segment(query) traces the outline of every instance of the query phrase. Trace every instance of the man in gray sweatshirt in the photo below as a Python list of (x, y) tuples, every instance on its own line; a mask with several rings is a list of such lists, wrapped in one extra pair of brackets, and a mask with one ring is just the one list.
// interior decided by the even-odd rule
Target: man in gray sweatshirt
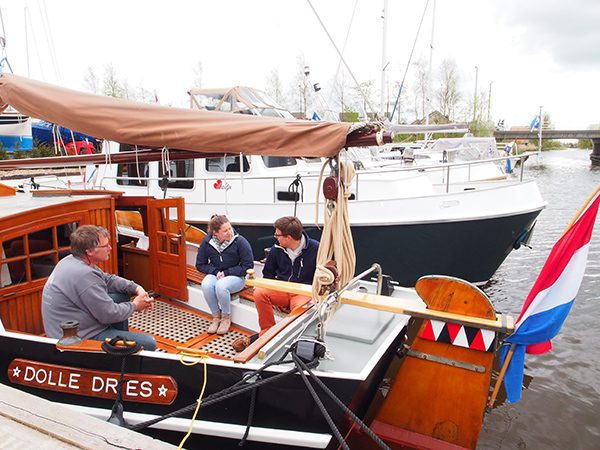
[(79, 321), (78, 336), (83, 339), (101, 340), (121, 336), (127, 340), (137, 341), (146, 350), (155, 350), (157, 345), (154, 337), (148, 334), (128, 331), (127, 319), (136, 311), (142, 311), (152, 306), (154, 301), (143, 288), (132, 281), (102, 271), (97, 264), (108, 259), (112, 248), (109, 242), (109, 233), (105, 228), (91, 225), (84, 225), (75, 230), (70, 237), (72, 254), (59, 261), (47, 281), (42, 293), (42, 314), (46, 336), (53, 338), (62, 338), (61, 322), (68, 320), (75, 320)]

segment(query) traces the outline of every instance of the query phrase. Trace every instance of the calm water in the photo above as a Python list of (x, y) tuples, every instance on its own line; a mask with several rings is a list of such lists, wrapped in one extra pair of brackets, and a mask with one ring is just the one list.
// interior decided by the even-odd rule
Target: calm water
[[(597, 346), (600, 339), (600, 221), (598, 218), (591, 244), (586, 272), (576, 301), (560, 333), (553, 341), (553, 351), (544, 355), (526, 355), (525, 375), (527, 388), (523, 392), (521, 401), (512, 405), (502, 404), (486, 416), (477, 449), (600, 449), (600, 351)], [(551, 248), (582, 204), (600, 181), (600, 169), (590, 168), (589, 151), (575, 150), (544, 152), (537, 163), (535, 157), (526, 163), (526, 176), (536, 178), (542, 194), (548, 205), (539, 217), (531, 243), (532, 249), (522, 248), (512, 253), (484, 289), (490, 296), (497, 310), (517, 317), (528, 293)]]

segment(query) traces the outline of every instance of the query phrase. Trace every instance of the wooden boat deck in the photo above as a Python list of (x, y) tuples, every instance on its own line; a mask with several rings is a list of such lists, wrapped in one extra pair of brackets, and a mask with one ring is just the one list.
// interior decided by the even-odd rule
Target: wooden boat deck
[(129, 320), (130, 331), (138, 331), (152, 334), (157, 339), (158, 351), (170, 353), (180, 353), (181, 347), (193, 349), (201, 349), (211, 357), (225, 359), (232, 359), (237, 354), (230, 345), (234, 340), (241, 337), (253, 334), (232, 324), (230, 331), (224, 335), (206, 333), (212, 319), (209, 315), (201, 313), (178, 302), (157, 298), (153, 309), (134, 313)]

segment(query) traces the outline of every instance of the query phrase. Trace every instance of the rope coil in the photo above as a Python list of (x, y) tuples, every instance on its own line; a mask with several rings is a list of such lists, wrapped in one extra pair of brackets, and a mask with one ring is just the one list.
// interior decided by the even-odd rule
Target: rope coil
[[(323, 166), (320, 175), (321, 180), (325, 169), (328, 165), (338, 172), (338, 179), (337, 199), (324, 202), (324, 224), (317, 259), (317, 265), (312, 289), (313, 299), (318, 307), (324, 301), (327, 293), (344, 285), (354, 276), (356, 258), (350, 226), (348, 210), (348, 200), (351, 194), (350, 189), (355, 173), (353, 166), (341, 161), (335, 166), (330, 158)], [(318, 214), (319, 193), (317, 193), (317, 222)], [(333, 265), (328, 262), (334, 261)]]

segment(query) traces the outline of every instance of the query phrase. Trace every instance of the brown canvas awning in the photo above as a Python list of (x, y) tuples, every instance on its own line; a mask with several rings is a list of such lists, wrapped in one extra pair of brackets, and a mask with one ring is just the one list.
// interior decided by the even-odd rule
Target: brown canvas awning
[(177, 149), (205, 153), (236, 153), (315, 157), (336, 155), (345, 145), (351, 124), (280, 119), (169, 107), (139, 103), (76, 91), (5, 73), (0, 79), (0, 109), (10, 105), (22, 113), (102, 139), (146, 147)]

